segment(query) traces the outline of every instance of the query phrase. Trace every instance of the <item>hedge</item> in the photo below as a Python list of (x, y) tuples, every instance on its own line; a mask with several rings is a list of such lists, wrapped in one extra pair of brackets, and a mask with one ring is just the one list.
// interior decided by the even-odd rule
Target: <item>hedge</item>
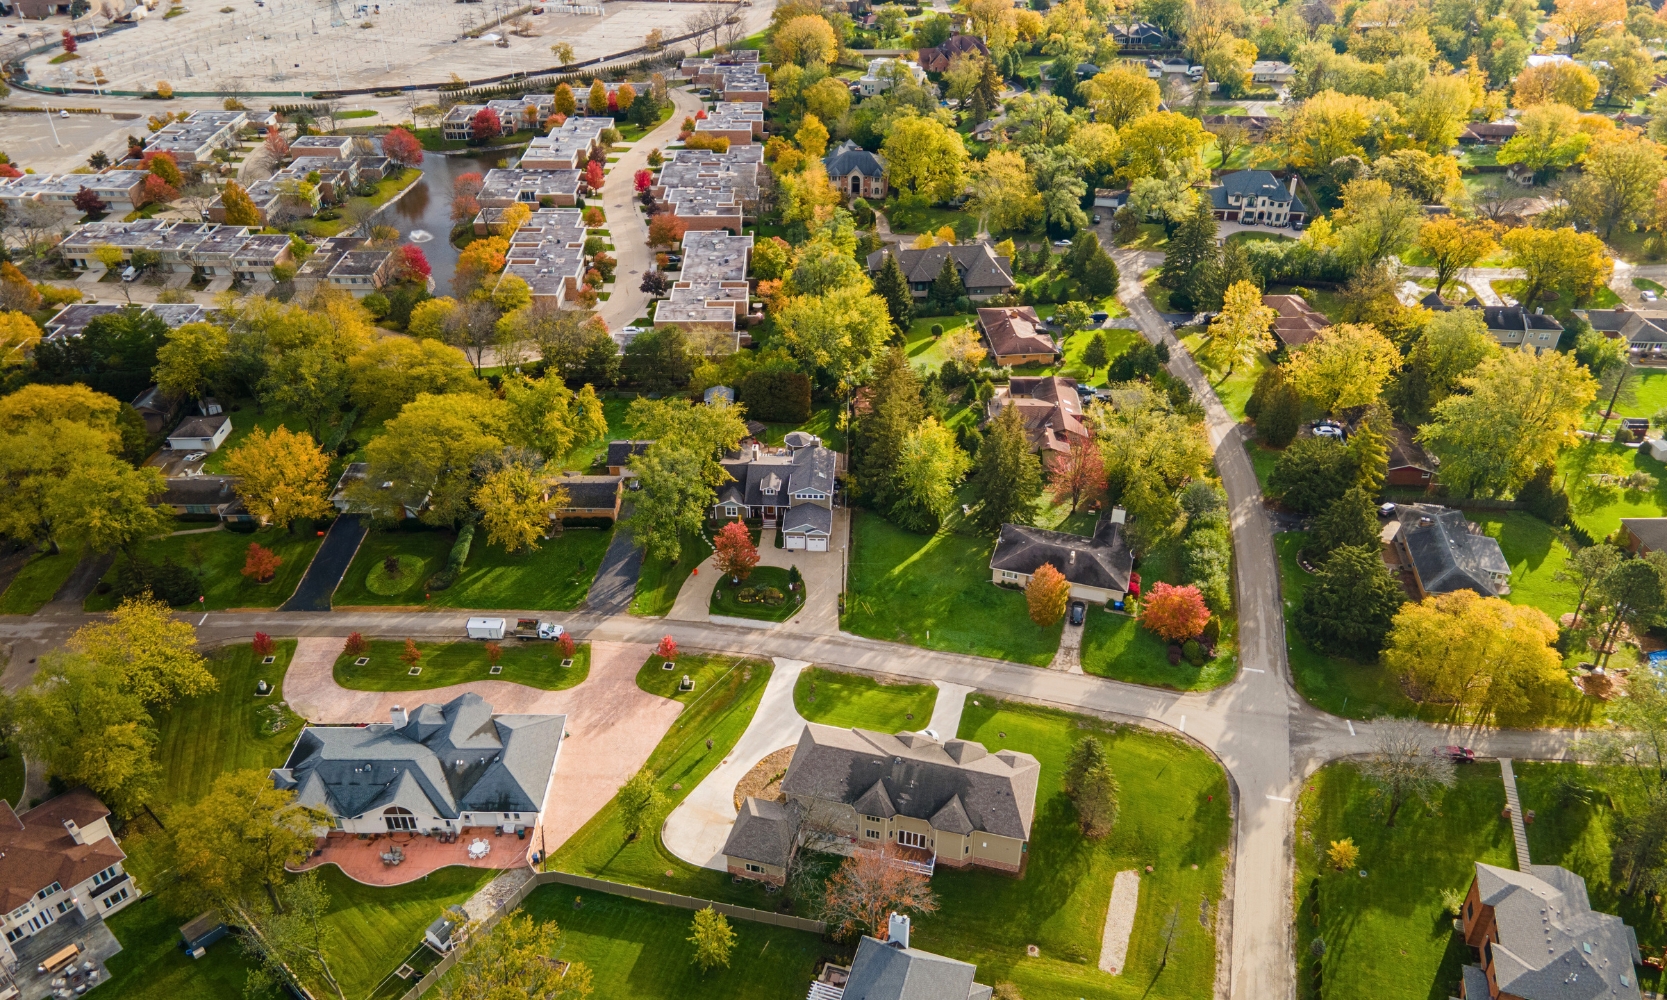
[(743, 377), (737, 386), (738, 400), (746, 406), (748, 416), (759, 421), (798, 424), (807, 422), (811, 411), (811, 381), (803, 372), (779, 371), (754, 371)]

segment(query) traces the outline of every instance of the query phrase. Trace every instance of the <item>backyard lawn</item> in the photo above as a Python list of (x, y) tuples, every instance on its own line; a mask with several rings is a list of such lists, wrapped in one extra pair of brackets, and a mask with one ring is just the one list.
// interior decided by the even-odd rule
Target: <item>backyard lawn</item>
[[(168, 911), (159, 897), (145, 896), (107, 919), (109, 927), (121, 944), (123, 950), (106, 963), (111, 977), (103, 987), (110, 996), (131, 1000), (218, 1000), (242, 996), (246, 973), (256, 965), (244, 954), (237, 938), (227, 938), (210, 947), (202, 959), (193, 960), (180, 946), (179, 927), (190, 919)], [(140, 887), (148, 891), (156, 887), (141, 878)]]
[[(334, 602), (337, 607), (433, 605), (447, 607), (543, 610), (573, 610), (584, 601), (595, 573), (611, 539), (612, 529), (568, 528), (558, 536), (541, 541), (539, 549), (513, 554), (487, 542), (484, 531), (478, 528), (465, 567), (452, 586), (442, 591), (425, 590), (427, 580), (444, 566), (455, 537), (450, 532), (415, 530), (372, 531), (365, 539), (336, 592)], [(388, 573), (388, 558), (398, 558), (398, 575)]]
[(850, 951), (824, 941), (814, 934), (739, 920), (729, 921), (736, 938), (730, 964), (703, 974), (692, 962), (693, 946), (687, 942), (693, 913), (688, 910), (552, 884), (532, 892), (522, 908), (537, 921), (555, 921), (562, 932), (552, 958), (585, 964), (593, 971), (596, 997), (614, 1000), (781, 1000), (804, 993), (821, 958), (848, 960)]
[[(1487, 762), (1459, 768), (1457, 785), (1438, 794), (1432, 810), (1415, 801), (1403, 806), (1393, 828), (1386, 826), (1378, 796), (1351, 763), (1333, 763), (1312, 775), (1297, 802), (1294, 887), (1298, 997), (1303, 999), (1372, 997), (1376, 1000), (1420, 1000), (1457, 995), (1461, 967), (1475, 959), (1452, 928), (1452, 914), (1445, 912), (1440, 894), (1445, 888), (1463, 892), (1472, 880), (1476, 860), (1512, 869), (1516, 861), (1498, 764)], [(1331, 842), (1351, 838), (1360, 851), (1358, 870), (1334, 871), (1325, 858)], [(1323, 956), (1316, 957), (1316, 939), (1323, 941)]]
[[(579, 685), (589, 673), (591, 648), (589, 643), (576, 644), (571, 666), (562, 667), (565, 657), (558, 643), (546, 640), (521, 641), (510, 637), (501, 643), (500, 673), (493, 675), (485, 643), (470, 641), (443, 643), (416, 643), (421, 656), (416, 666), (421, 672), (412, 676), (411, 665), (401, 660), (404, 642), (373, 639), (364, 658), (342, 653), (335, 662), (333, 673), (338, 684), (353, 690), (397, 691), (426, 690), (475, 681), (494, 680), (516, 683), (544, 690), (562, 690)], [(355, 662), (361, 658), (370, 660), (363, 666)]]
[(907, 532), (868, 510), (854, 511), (852, 548), (846, 609), (841, 617), (841, 628), (859, 635), (947, 651), (992, 657), (1045, 667), (1056, 653), (1063, 624), (1042, 628), (1030, 621), (1023, 592), (996, 586), (990, 581), (989, 564), (994, 540), (942, 531), (930, 537)]
[[(769, 566), (756, 566), (739, 586), (733, 585), (728, 577), (720, 576), (713, 585), (709, 608), (710, 614), (776, 622), (785, 621), (803, 607), (804, 588), (789, 592), (789, 574), (787, 569)], [(757, 593), (766, 588), (773, 588), (780, 593), (779, 603), (772, 605), (763, 602)]]
[[(974, 698), (966, 706), (958, 736), (983, 743), (993, 752), (1006, 747), (1035, 755), (1042, 767), (1024, 879), (980, 869), (939, 869), (931, 881), (941, 909), (915, 920), (914, 946), (978, 964), (980, 983), (1015, 982), (1027, 1000), (1073, 1000), (1080, 997), (1127, 998), (1193, 998), (1210, 996), (1215, 974), (1215, 923), (1231, 834), (1227, 783), (1220, 767), (1210, 755), (1178, 739), (1053, 710)], [(1111, 834), (1097, 842), (1086, 840), (1078, 830), (1074, 808), (1059, 787), (1068, 747), (1091, 731), (1104, 739), (1121, 787), (1119, 816)], [(1113, 979), (1096, 968), (1114, 874), (1130, 870), (1141, 873), (1139, 905), (1123, 974)], [(1025, 956), (1029, 944), (1038, 945), (1040, 957)], [(1167, 927), (1175, 928), (1165, 955)]]
[[(726, 874), (689, 865), (664, 848), (658, 833), (673, 808), (730, 752), (752, 719), (773, 667), (766, 661), (711, 654), (679, 653), (672, 671), (662, 669), (663, 658), (651, 655), (639, 671), (636, 682), (643, 690), (682, 702), (686, 706), (645, 763), (664, 799), (634, 839), (627, 840), (617, 801), (609, 803), (550, 856), (546, 868), (772, 910), (775, 903), (756, 882), (735, 886)], [(681, 679), (686, 673), (695, 682), (692, 692), (677, 691)]]
[[(811, 667), (800, 673), (794, 689), (794, 708), (806, 721), (843, 728), (857, 727), (885, 733), (924, 729), (930, 718), (939, 692), (934, 684), (887, 683), (866, 676)], [(940, 738), (949, 739), (955, 734), (939, 733)]]
[[(168, 559), (198, 571), (205, 601), (199, 606), (201, 610), (278, 607), (293, 593), (322, 540), (310, 521), (298, 521), (293, 532), (271, 527), (249, 534), (223, 529), (201, 534), (173, 535), (140, 543), (141, 558), (158, 563)], [(250, 544), (258, 544), (276, 553), (282, 560), (272, 581), (262, 584), (241, 574)], [(112, 591), (90, 594), (82, 603), (88, 612), (111, 610), (122, 600)], [(122, 554), (102, 580), (113, 584), (126, 558)]]
[[(925, 371), (937, 371), (948, 358), (942, 349), (943, 339), (951, 332), (962, 327), (972, 327), (976, 335), (976, 314), (958, 314), (943, 316), (917, 318), (913, 321), (906, 336), (904, 349), (914, 366)], [(944, 334), (935, 338), (930, 331), (934, 325), (942, 327)]]
[(1512, 592), (1504, 598), (1511, 603), (1534, 606), (1555, 620), (1563, 613), (1573, 611), (1576, 593), (1572, 586), (1553, 580), (1554, 575), (1562, 568), (1570, 553), (1555, 531), (1545, 522), (1529, 514), (1518, 511), (1503, 512), (1465, 511), (1466, 518), (1481, 527), (1485, 534), (1499, 541), (1503, 555), (1511, 568), (1509, 583)]
[(1576, 448), (1565, 450), (1558, 459), (1558, 471), (1561, 477), (1579, 479), (1582, 470), (1599, 455), (1608, 454), (1617, 457), (1621, 476), (1643, 471), (1657, 479), (1655, 489), (1623, 491), (1614, 501), (1594, 508), (1577, 502), (1571, 513), (1571, 519), (1594, 539), (1601, 540), (1614, 533), (1620, 526), (1621, 518), (1642, 517), (1656, 517), (1667, 515), (1667, 467), (1652, 458), (1644, 448), (1632, 448), (1610, 442), (1589, 442)]
[[(500, 873), (496, 870), (456, 866), (439, 869), (420, 880), (396, 887), (382, 888), (363, 885), (350, 879), (333, 866), (325, 866), (319, 871), (330, 897), (330, 907), (324, 920), (334, 970), (348, 998), (363, 998), (375, 991), (420, 944), (424, 930), (449, 906), (461, 904)], [(320, 984), (313, 984), (314, 996), (329, 996)]]
[(676, 561), (661, 559), (645, 554), (635, 588), (630, 614), (643, 616), (663, 616), (670, 611), (683, 584), (690, 576), (691, 571), (713, 552), (713, 547), (703, 534), (681, 536), (681, 557)]
[(607, 433), (591, 444), (580, 446), (570, 453), (561, 466), (565, 469), (589, 472), (598, 458), (605, 458), (609, 440), (628, 440), (637, 438), (635, 427), (628, 423), (626, 416), (632, 399), (605, 395), (601, 400), (608, 426)]
[(0, 614), (32, 615), (49, 602), (66, 581), (80, 560), (79, 550), (61, 550), (55, 554), (43, 552), (33, 555), (17, 574), (0, 597)]

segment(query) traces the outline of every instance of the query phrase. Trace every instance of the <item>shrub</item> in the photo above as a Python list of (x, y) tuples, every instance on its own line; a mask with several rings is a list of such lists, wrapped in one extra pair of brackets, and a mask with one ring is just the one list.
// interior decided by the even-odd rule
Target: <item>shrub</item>
[(665, 635), (656, 648), (655, 655), (666, 660), (671, 660), (675, 659), (678, 653), (678, 647), (674, 638), (669, 635)]
[(932, 324), (930, 328), (930, 333), (934, 338), (942, 336), (944, 329), (941, 324)]
[(255, 655), (262, 657), (273, 655), (275, 649), (275, 645), (269, 634), (257, 631), (254, 636), (252, 644), (252, 650)]
[(1198, 641), (1189, 639), (1182, 645), (1182, 653), (1184, 658), (1195, 667), (1200, 667), (1204, 664), (1206, 659), (1203, 649)]
[(1141, 623), (1147, 628), (1172, 643), (1194, 638), (1202, 632), (1210, 617), (1198, 588), (1190, 586), (1175, 586), (1159, 581), (1153, 586), (1140, 615)]
[(114, 589), (119, 597), (137, 596), (148, 591), (171, 606), (181, 606), (196, 601), (202, 591), (201, 581), (195, 570), (170, 558), (158, 563), (142, 560), (127, 560), (118, 568)]
[(344, 643), (343, 654), (358, 658), (365, 655), (369, 649), (369, 643), (360, 632), (352, 632)]
[(794, 371), (769, 371), (755, 370), (741, 378), (737, 387), (737, 400), (746, 406), (748, 416), (761, 421), (800, 424), (808, 420), (811, 412), (811, 380), (805, 373)]
[(469, 554), (475, 529), (475, 523), (471, 521), (464, 525), (448, 555), (447, 563), (443, 569), (432, 576), (428, 582), (428, 587), (432, 590), (443, 590), (453, 584), (465, 565)]
[(1212, 616), (1205, 626), (1199, 637), (1199, 641), (1211, 650), (1218, 644), (1220, 639), (1221, 623), (1219, 616)]
[(1342, 840), (1331, 842), (1327, 855), (1331, 863), (1336, 869), (1346, 871), (1354, 868), (1358, 864), (1359, 848), (1352, 843), (1352, 838), (1346, 838)]

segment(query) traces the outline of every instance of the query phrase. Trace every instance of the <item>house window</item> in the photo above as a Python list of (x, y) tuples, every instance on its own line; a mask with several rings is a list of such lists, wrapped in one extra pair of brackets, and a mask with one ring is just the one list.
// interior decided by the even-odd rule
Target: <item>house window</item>
[(734, 517), (738, 515), (739, 511), (737, 507), (732, 505), (726, 505), (724, 508), (725, 515), (729, 517)]
[(402, 807), (394, 806), (385, 810), (383, 818), (388, 831), (414, 831), (416, 827), (416, 822), (413, 814)]
[(66, 900), (59, 903), (56, 908), (56, 912), (60, 914), (67, 912), (74, 906), (74, 900)]
[(110, 908), (127, 899), (129, 895), (128, 887), (124, 886), (118, 890), (118, 891), (103, 899), (101, 904), (106, 908)]
[(6, 939), (8, 943), (17, 941), (27, 935), (27, 930), (21, 927), (6, 932)]
[(744, 867), (746, 871), (761, 874), (765, 871), (762, 866), (751, 863), (746, 863)]
[(55, 893), (62, 891), (61, 883), (55, 882), (40, 891), (36, 894), (36, 899), (43, 899)]
[(1021, 575), (1012, 571), (1001, 571), (1001, 579), (1008, 581), (1017, 581)]
[(907, 831), (899, 831), (897, 841), (905, 846), (921, 848), (927, 847), (927, 837), (923, 834)]
[(865, 829), (865, 838), (878, 840), (880, 836), (880, 831), (876, 829)]

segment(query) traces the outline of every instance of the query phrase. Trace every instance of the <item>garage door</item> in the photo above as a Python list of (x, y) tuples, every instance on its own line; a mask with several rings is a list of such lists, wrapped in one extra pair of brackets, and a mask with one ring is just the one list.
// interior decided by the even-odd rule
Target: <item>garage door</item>
[(808, 541), (808, 551), (817, 552), (823, 552), (827, 551), (828, 539), (824, 538), (810, 538)]
[(805, 549), (805, 537), (798, 535), (787, 535), (785, 538), (785, 547), (790, 550), (801, 549)]

